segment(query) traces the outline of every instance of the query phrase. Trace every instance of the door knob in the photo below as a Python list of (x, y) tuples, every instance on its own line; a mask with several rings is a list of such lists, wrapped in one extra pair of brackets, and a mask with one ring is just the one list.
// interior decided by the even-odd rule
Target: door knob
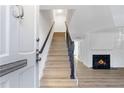
[(40, 61), (41, 61), (41, 57), (38, 57), (36, 60), (37, 62)]
[(41, 40), (38, 38), (35, 40), (38, 42)]

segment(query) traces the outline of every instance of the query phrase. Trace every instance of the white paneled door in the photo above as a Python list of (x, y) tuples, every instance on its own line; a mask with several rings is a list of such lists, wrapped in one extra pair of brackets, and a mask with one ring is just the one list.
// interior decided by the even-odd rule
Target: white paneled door
[(36, 32), (36, 10), (35, 6), (0, 6), (0, 87), (4, 88), (9, 87), (16, 88), (14, 87), (19, 87), (23, 88), (23, 87), (27, 88), (28, 87), (37, 87), (37, 81), (38, 83), (37, 75), (38, 75), (37, 71), (36, 54)]

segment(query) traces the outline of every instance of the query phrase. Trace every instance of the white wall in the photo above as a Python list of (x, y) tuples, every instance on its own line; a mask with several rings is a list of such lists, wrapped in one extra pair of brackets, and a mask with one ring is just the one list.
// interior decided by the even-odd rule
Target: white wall
[(102, 32), (100, 33), (93, 33), (88, 35), (90, 36), (87, 36), (87, 38), (79, 42), (79, 49), (78, 47), (79, 51), (78, 49), (79, 52), (78, 56), (79, 60), (85, 64), (86, 66), (91, 67), (92, 67), (92, 55), (95, 54), (110, 54), (111, 58), (111, 67), (124, 67), (124, 61), (123, 63), (124, 55), (124, 47), (123, 49), (124, 44), (124, 40), (119, 41), (119, 39), (120, 37), (118, 32), (109, 32), (111, 33), (105, 32), (106, 33)]
[(124, 46), (124, 41), (120, 41), (122, 42), (120, 44), (119, 37), (120, 37), (118, 32), (103, 32), (99, 33), (93, 33), (88, 35), (86, 39), (82, 40), (79, 44), (79, 55), (78, 53), (80, 61), (82, 61), (86, 66), (91, 67), (92, 67), (92, 55), (95, 54), (110, 54), (111, 58), (111, 67), (124, 67), (124, 63), (123, 61), (124, 55), (123, 57), (124, 53), (124, 51), (123, 44)]
[(72, 18), (75, 11), (75, 9), (68, 9), (67, 12), (66, 18), (66, 22), (69, 26), (69, 22), (70, 23)]
[(124, 18), (124, 6), (118, 6), (120, 5), (116, 6), (110, 6), (111, 12), (113, 17), (114, 23), (116, 26), (124, 26), (124, 20), (123, 22)]
[(58, 19), (55, 21), (54, 30), (56, 32), (65, 32), (66, 30), (65, 24), (64, 17), (60, 16), (61, 17), (55, 17)]
[[(39, 34), (38, 35), (40, 39), (39, 48), (40, 50), (41, 48), (42, 47), (44, 42), (46, 38), (53, 23), (53, 19), (52, 12), (51, 10), (40, 10), (39, 13), (39, 18), (38, 27), (39, 33), (38, 31)], [(47, 56), (49, 48), (52, 38), (53, 32), (51, 32), (51, 34), (47, 43), (43, 52), (40, 56), (42, 59), (39, 63), (39, 80), (42, 78), (44, 66), (45, 66), (45, 63), (47, 59)]]
[(54, 28), (54, 32), (65, 32), (66, 30), (65, 22), (66, 16), (66, 10), (62, 10), (62, 13), (58, 13), (57, 10), (53, 10), (53, 14), (55, 23)]
[[(77, 57), (78, 55), (77, 59), (82, 62), (84, 62), (82, 63), (89, 67), (90, 66), (92, 65), (90, 65), (91, 61), (90, 63), (88, 56), (89, 58), (89, 38), (84, 38), (86, 39), (83, 39), (79, 41), (77, 41), (78, 43), (78, 52)], [(87, 36), (88, 37), (89, 37), (88, 33)], [(76, 48), (76, 47), (75, 46), (75, 48)]]
[(52, 17), (52, 13), (51, 10), (40, 10), (39, 13), (39, 36), (41, 41), (40, 42), (40, 46), (42, 46), (46, 38), (48, 33), (49, 33), (50, 28), (53, 22), (52, 19), (53, 21)]

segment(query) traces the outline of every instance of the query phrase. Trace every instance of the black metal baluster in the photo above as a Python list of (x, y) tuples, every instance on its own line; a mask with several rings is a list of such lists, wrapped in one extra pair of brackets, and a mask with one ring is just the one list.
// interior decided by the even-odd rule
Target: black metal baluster
[(69, 33), (68, 28), (66, 23), (66, 41), (68, 49), (69, 62), (70, 62), (71, 73), (70, 77), (71, 79), (75, 79), (75, 73), (74, 60), (74, 41), (72, 41), (72, 40)]

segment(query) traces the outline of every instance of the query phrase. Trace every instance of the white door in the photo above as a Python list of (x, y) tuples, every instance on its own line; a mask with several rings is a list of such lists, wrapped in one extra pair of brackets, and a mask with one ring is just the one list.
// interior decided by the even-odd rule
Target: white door
[[(36, 85), (38, 81), (37, 78), (36, 65), (37, 67), (36, 58), (36, 35), (35, 14), (35, 7), (33, 6), (21, 6), (23, 7), (17, 6), (0, 6), (0, 87), (37, 87), (37, 85)], [(19, 14), (19, 18), (18, 16)]]

